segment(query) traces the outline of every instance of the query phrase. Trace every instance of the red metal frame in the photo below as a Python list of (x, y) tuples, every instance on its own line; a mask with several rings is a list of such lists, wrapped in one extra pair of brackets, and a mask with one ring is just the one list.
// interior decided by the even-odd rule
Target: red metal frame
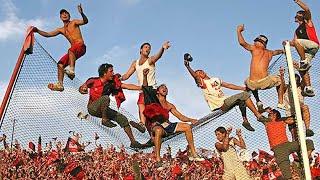
[(24, 48), (22, 47), (20, 54), (17, 60), (17, 62), (14, 69), (9, 83), (5, 94), (1, 105), (0, 112), (1, 121), (0, 128), (1, 128), (3, 121), (5, 111), (10, 100), (11, 94), (17, 79), (17, 77), (20, 71), (23, 60), (24, 60), (25, 54)]

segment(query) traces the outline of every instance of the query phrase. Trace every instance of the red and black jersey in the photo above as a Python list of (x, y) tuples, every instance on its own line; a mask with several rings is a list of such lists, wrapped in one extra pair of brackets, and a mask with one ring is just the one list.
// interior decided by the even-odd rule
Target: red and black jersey
[(295, 32), (296, 35), (298, 39), (305, 39), (310, 40), (318, 44), (319, 44), (319, 41), (317, 36), (316, 31), (314, 26), (310, 27), (307, 23), (301, 23), (303, 24), (299, 25)]

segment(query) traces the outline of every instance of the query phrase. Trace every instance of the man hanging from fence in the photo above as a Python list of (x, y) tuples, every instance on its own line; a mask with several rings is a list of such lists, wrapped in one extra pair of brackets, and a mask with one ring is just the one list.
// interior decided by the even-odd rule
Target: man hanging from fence
[[(227, 111), (231, 110), (234, 106), (239, 106), (243, 120), (242, 124), (246, 129), (250, 131), (254, 131), (254, 128), (250, 124), (247, 118), (246, 111), (246, 106), (250, 109), (258, 119), (258, 121), (267, 121), (268, 119), (258, 112), (252, 101), (248, 92), (243, 91), (247, 89), (244, 87), (225, 82), (218, 78), (213, 77), (211, 78), (202, 70), (198, 70), (194, 71), (190, 66), (189, 62), (185, 59), (184, 63), (189, 72), (194, 79), (198, 87), (202, 89), (205, 99), (207, 102), (211, 111), (217, 110), (219, 109), (223, 111)], [(233, 95), (229, 97), (224, 94), (222, 90), (222, 86), (223, 87), (234, 90), (242, 90), (243, 92)]]
[[(88, 79), (84, 84), (79, 87), (79, 92), (82, 94), (87, 94), (90, 88), (90, 92), (89, 101), (87, 107), (89, 114), (96, 117), (102, 118), (102, 125), (111, 128), (118, 126), (111, 121), (116, 121), (125, 132), (129, 138), (130, 142), (131, 142), (130, 147), (135, 148), (140, 148), (143, 146), (138, 142), (136, 141), (134, 137), (130, 126), (127, 117), (120, 113), (114, 110), (109, 107), (110, 103), (110, 99), (109, 97), (111, 94), (115, 96), (117, 101), (118, 102), (122, 102), (125, 98), (122, 89), (137, 90), (141, 90), (141, 86), (137, 86), (132, 84), (125, 84), (120, 82), (119, 76), (115, 75), (114, 76), (113, 67), (111, 64), (106, 63), (101, 65), (98, 70), (99, 77), (93, 77)], [(118, 107), (121, 105), (118, 103)]]
[[(302, 90), (304, 86), (303, 82), (298, 74), (295, 74), (296, 83), (297, 85), (297, 89), (300, 107), (302, 115), (302, 118), (305, 124), (306, 130), (306, 137), (310, 137), (314, 135), (314, 133), (310, 128), (310, 113), (308, 105), (306, 105), (304, 101), (304, 97), (302, 95)], [(295, 115), (294, 105), (291, 88), (289, 84), (285, 84), (284, 74), (284, 70), (281, 66), (279, 70), (281, 80), (281, 84), (280, 87), (284, 93), (283, 101), (285, 106), (286, 114), (286, 116), (290, 116)], [(295, 123), (291, 125), (289, 125), (289, 129), (291, 133), (294, 140), (298, 140), (296, 123), (295, 125)]]
[[(64, 77), (64, 71), (70, 79), (73, 80), (75, 76), (75, 61), (86, 53), (86, 47), (79, 27), (88, 23), (88, 19), (84, 13), (81, 5), (82, 4), (78, 5), (78, 10), (82, 17), (82, 19), (76, 19), (70, 20), (70, 14), (67, 10), (63, 9), (60, 10), (60, 18), (65, 26), (56, 29), (56, 30), (50, 32), (46, 32), (34, 27), (33, 31), (45, 37), (52, 37), (56, 36), (60, 34), (64, 35), (70, 43), (71, 47), (69, 48), (68, 53), (63, 56), (58, 63), (58, 83), (49, 83), (48, 88), (54, 91), (64, 91), (63, 81)], [(65, 68), (69, 65), (69, 69)]]
[(294, 47), (297, 51), (300, 57), (300, 64), (299, 71), (302, 72), (302, 79), (305, 85), (303, 91), (305, 96), (311, 97), (315, 96), (315, 92), (311, 85), (311, 80), (308, 69), (309, 70), (311, 66), (311, 61), (315, 55), (318, 51), (319, 47), (319, 41), (316, 32), (314, 24), (312, 20), (311, 12), (309, 8), (305, 3), (300, 0), (294, 0), (294, 2), (298, 4), (303, 10), (301, 10), (296, 13), (295, 20), (299, 25), (297, 29), (295, 30), (294, 39), (290, 41), (290, 45)]
[[(300, 150), (300, 146), (298, 141), (295, 141), (289, 142), (288, 138), (286, 134), (286, 128), (287, 124), (291, 124), (295, 123), (293, 118), (291, 117), (281, 117), (281, 116), (280, 112), (274, 109), (268, 108), (265, 110), (269, 113), (268, 116), (270, 120), (269, 122), (264, 122), (265, 127), (270, 146), (271, 149), (274, 153), (277, 165), (278, 165), (285, 179), (291, 179), (292, 177), (291, 171), (290, 168), (290, 164), (289, 155), (293, 153), (294, 152), (299, 152)], [(309, 158), (311, 157), (311, 154), (314, 149), (314, 145), (312, 140), (307, 139), (306, 141), (308, 154)]]
[(278, 108), (284, 108), (284, 106), (281, 98), (283, 95), (279, 89), (280, 85), (280, 77), (276, 75), (269, 75), (268, 70), (269, 65), (272, 57), (284, 53), (284, 50), (268, 50), (267, 48), (268, 38), (264, 35), (260, 35), (254, 39), (254, 44), (250, 44), (246, 42), (242, 34), (244, 30), (244, 24), (237, 26), (237, 31), (238, 41), (241, 46), (246, 50), (250, 51), (252, 58), (251, 57), (250, 73), (249, 77), (244, 81), (247, 87), (253, 94), (256, 100), (256, 104), (260, 112), (263, 108), (263, 105), (259, 98), (258, 94), (258, 90), (263, 90), (272, 88), (276, 87), (278, 95)]
[[(187, 140), (189, 149), (190, 149), (189, 160), (194, 161), (204, 161), (204, 159), (198, 156), (195, 149), (193, 135), (191, 125), (185, 122), (188, 122), (194, 124), (198, 123), (196, 119), (190, 118), (180, 113), (175, 106), (171, 103), (167, 101), (168, 89), (165, 84), (161, 84), (157, 89), (153, 89), (153, 87), (148, 85), (147, 79), (148, 69), (144, 69), (143, 72), (144, 76), (143, 81), (143, 87), (142, 87), (144, 95), (145, 109), (143, 112), (146, 118), (146, 125), (147, 129), (150, 134), (155, 146), (155, 152), (157, 164), (156, 165), (159, 170), (163, 169), (162, 164), (160, 153), (161, 146), (162, 142), (161, 138), (171, 135), (175, 133), (181, 132), (185, 133), (186, 139)], [(172, 114), (182, 122), (173, 122), (175, 123), (169, 121), (169, 112)]]

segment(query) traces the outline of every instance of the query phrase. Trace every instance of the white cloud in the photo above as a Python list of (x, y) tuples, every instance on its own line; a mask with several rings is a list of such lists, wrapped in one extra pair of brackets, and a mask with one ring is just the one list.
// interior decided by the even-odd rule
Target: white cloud
[(0, 82), (0, 102), (2, 102), (4, 96), (7, 88), (8, 83), (6, 82)]
[(16, 38), (18, 34), (18, 36), (24, 35), (25, 33), (26, 28), (31, 25), (41, 28), (48, 26), (50, 21), (47, 20), (42, 18), (28, 19), (23, 19), (18, 17), (17, 14), (18, 9), (17, 8), (13, 3), (11, 0), (2, 0), (1, 10), (4, 12), (5, 16), (4, 20), (0, 22), (0, 41), (5, 41), (11, 38)]

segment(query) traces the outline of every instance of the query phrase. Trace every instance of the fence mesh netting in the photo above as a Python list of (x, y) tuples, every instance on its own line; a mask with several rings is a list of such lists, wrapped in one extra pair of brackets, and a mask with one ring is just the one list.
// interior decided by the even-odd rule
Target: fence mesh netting
[[(65, 90), (62, 92), (52, 92), (47, 87), (48, 82), (56, 82), (57, 63), (43, 47), (36, 40), (33, 49), (33, 54), (26, 55), (6, 109), (5, 114), (1, 122), (1, 131), (8, 136), (7, 142), (11, 144), (11, 136), (13, 133), (13, 140), (18, 140), (22, 146), (26, 148), (29, 141), (37, 141), (40, 134), (44, 143), (48, 143), (55, 138), (65, 142), (70, 135), (70, 131), (82, 134), (81, 142), (94, 142), (94, 133), (99, 134), (100, 138), (98, 143), (105, 147), (111, 144), (115, 146), (119, 146), (123, 144), (128, 147), (130, 142), (125, 133), (119, 126), (112, 128), (107, 128), (102, 125), (100, 119), (89, 116), (88, 120), (78, 118), (77, 116), (80, 111), (87, 115), (87, 109), (88, 95), (83, 95), (78, 92), (78, 88), (83, 82), (76, 78), (72, 81), (66, 77), (64, 81)], [(271, 153), (264, 126), (256, 120), (252, 113), (248, 111), (249, 120), (255, 129), (255, 132), (249, 132), (242, 127), (242, 118), (240, 112), (236, 107), (226, 113), (218, 112), (213, 112), (200, 119), (200, 123), (193, 127), (195, 147), (214, 151), (214, 145), (216, 141), (214, 131), (217, 127), (221, 126), (228, 127), (232, 125), (233, 129), (241, 128), (249, 152), (263, 150)], [(316, 96), (311, 98), (305, 97), (305, 104), (309, 105), (311, 116), (311, 128), (316, 134), (310, 139), (314, 140), (316, 152), (319, 152), (320, 142), (319, 122), (320, 82), (319, 74), (320, 63), (319, 54), (313, 60), (310, 72), (312, 80), (312, 85), (316, 92)], [(166, 151), (166, 147), (170, 146), (173, 155), (177, 153), (179, 149), (184, 150), (187, 144), (184, 134), (177, 134), (165, 138), (161, 150), (162, 154)], [(264, 91), (259, 91), (261, 99), (265, 106), (270, 106), (276, 108), (277, 102), (277, 97), (275, 88)], [(288, 76), (285, 56), (282, 56), (273, 62), (269, 70), (271, 74), (278, 74), (280, 65), (286, 69), (285, 79), (288, 84)], [(143, 134), (132, 127), (134, 135), (138, 141), (145, 142), (149, 140), (149, 135), (146, 133)], [(116, 109), (116, 102), (111, 102), (111, 107), (125, 115), (129, 120), (138, 121), (135, 117), (122, 108)], [(298, 59), (298, 54), (292, 49), (292, 55), (294, 59)], [(92, 143), (85, 150), (94, 149), (96, 144)], [(152, 147), (143, 151), (152, 152)], [(281, 111), (281, 115), (285, 115), (285, 111)], [(236, 136), (234, 130), (231, 136)], [(288, 130), (287, 135), (291, 137)]]

